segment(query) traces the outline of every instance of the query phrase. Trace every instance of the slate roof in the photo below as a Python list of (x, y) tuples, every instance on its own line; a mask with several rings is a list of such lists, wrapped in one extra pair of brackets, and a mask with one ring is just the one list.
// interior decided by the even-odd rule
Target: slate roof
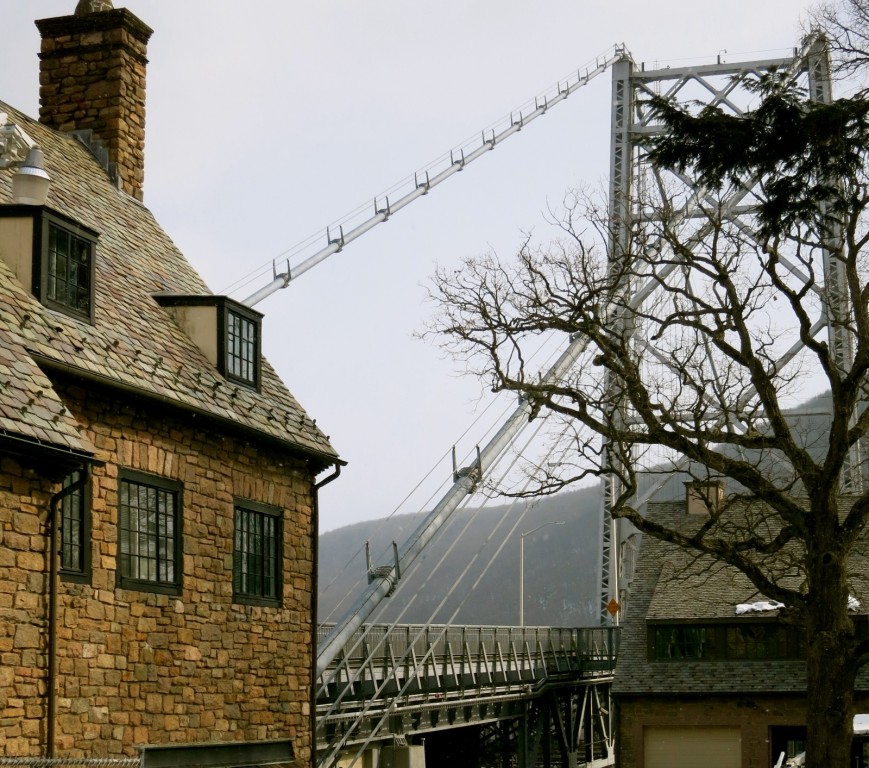
[[(46, 206), (99, 233), (96, 255), (95, 319), (94, 326), (42, 306), (0, 260), (0, 434), (87, 454), (96, 452), (55, 392), (46, 373), (55, 367), (209, 417), (278, 442), (311, 458), (319, 469), (341, 461), (325, 435), (317, 427), (264, 359), (260, 392), (226, 381), (153, 297), (153, 293), (210, 294), (207, 287), (143, 204), (115, 188), (104, 171), (78, 140), (45, 127), (0, 101), (0, 112), (8, 112), (8, 120), (20, 126), (45, 152), (45, 166), (52, 179)], [(0, 205), (11, 204), (11, 170), (0, 170)]]
[[(613, 692), (618, 695), (781, 693), (805, 693), (806, 678), (804, 661), (704, 661), (694, 662), (679, 660), (650, 662), (648, 658), (647, 628), (653, 622), (696, 623), (762, 621), (777, 613), (735, 615), (735, 605), (768, 599), (739, 570), (716, 562), (708, 556), (697, 557), (673, 545), (645, 535), (643, 539), (632, 585), (631, 598), (622, 628)], [(858, 613), (869, 614), (869, 558), (859, 553), (850, 560), (851, 594), (861, 602)], [(685, 528), (698, 524), (696, 517), (687, 517), (684, 502), (649, 503), (649, 517), (664, 524)], [(858, 690), (869, 690), (869, 670), (858, 675)], [(796, 587), (801, 577), (795, 573), (782, 577), (785, 585)], [(761, 502), (753, 502), (754, 508), (762, 508)]]

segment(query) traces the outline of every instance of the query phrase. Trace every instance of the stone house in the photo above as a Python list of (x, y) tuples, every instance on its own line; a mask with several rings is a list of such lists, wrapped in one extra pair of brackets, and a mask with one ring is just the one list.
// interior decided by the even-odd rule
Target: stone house
[[(800, 628), (780, 622), (778, 611), (740, 571), (644, 535), (634, 576), (631, 598), (622, 630), (613, 690), (616, 723), (617, 767), (633, 768), (771, 768), (784, 752), (787, 760), (805, 750), (805, 653)], [(689, 495), (687, 501), (650, 503), (649, 515), (668, 526), (690, 531), (709, 516)], [(853, 558), (851, 593), (860, 605), (853, 612), (858, 631), (869, 631), (869, 561), (862, 557)], [(759, 501), (736, 504), (728, 514), (761, 520), (763, 506)], [(869, 675), (864, 671), (859, 677), (855, 700), (861, 712), (869, 712)], [(863, 735), (855, 739), (853, 765), (857, 768), (869, 767), (869, 750)]]
[[(312, 682), (318, 486), (334, 478), (343, 462), (261, 354), (262, 315), (226, 297), (214, 296), (143, 205), (145, 63), (150, 29), (134, 15), (107, 2), (81, 1), (74, 15), (36, 22), (42, 35), (40, 119), (35, 120), (0, 102), (0, 569), (0, 756), (12, 757), (145, 757), (145, 765), (212, 765), (309, 764), (312, 759)], [(36, 154), (20, 166), (32, 143), (42, 150), (49, 183), (44, 203), (25, 190), (32, 177), (42, 178)]]

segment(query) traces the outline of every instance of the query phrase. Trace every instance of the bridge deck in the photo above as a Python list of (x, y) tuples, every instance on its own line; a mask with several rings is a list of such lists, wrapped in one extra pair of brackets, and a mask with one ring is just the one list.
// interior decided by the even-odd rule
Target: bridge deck
[[(573, 628), (422, 625), (366, 625), (359, 629), (318, 681), (317, 710), (318, 744), (324, 750), (340, 742), (345, 746), (389, 737), (398, 733), (422, 732), (519, 717), (527, 702), (556, 687), (573, 688), (609, 684), (615, 664), (619, 636), (617, 627)], [(321, 636), (327, 636), (331, 627), (320, 627)]]

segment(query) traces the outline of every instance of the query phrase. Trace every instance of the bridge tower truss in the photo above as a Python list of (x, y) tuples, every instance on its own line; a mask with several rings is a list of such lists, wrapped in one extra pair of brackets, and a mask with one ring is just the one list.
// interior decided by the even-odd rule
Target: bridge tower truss
[[(690, 296), (701, 290), (703, 278), (672, 248), (674, 229), (691, 251), (708, 247), (708, 241), (725, 223), (759, 246), (753, 213), (763, 193), (756, 179), (747, 179), (724, 194), (703, 188), (685, 173), (657, 171), (648, 160), (651, 141), (663, 131), (649, 103), (654, 95), (688, 105), (692, 112), (708, 105), (738, 116), (755, 106), (758, 96), (750, 84), (766, 73), (777, 72), (793, 79), (813, 101), (832, 101), (829, 59), (824, 41), (815, 37), (786, 57), (730, 63), (721, 60), (711, 65), (649, 69), (637, 65), (627, 53), (613, 65), (608, 253), (610, 274), (620, 274), (615, 304), (623, 309), (614, 311), (609, 323), (628, 335), (641, 366), (667, 367), (670, 362), (656, 338), (649, 337), (641, 317), (673, 300), (675, 282)], [(623, 468), (642, 469), (639, 458), (606, 444), (602, 447), (612, 470), (603, 483), (600, 521), (600, 614), (603, 623), (617, 623), (627, 604), (639, 534), (626, 520), (613, 518), (611, 513), (625, 491)], [(821, 248), (820, 267), (824, 284), (810, 287), (823, 305), (813, 335), (825, 334), (840, 366), (846, 370), (852, 362), (852, 341), (847, 330), (848, 300), (840, 263), (835, 256), (834, 232), (829, 247)], [(604, 384), (614, 403), (615, 423), (629, 426), (633, 414), (619, 398), (619, 381), (612, 376)], [(733, 409), (720, 409), (717, 418), (735, 431), (751, 428), (739, 411), (750, 411), (748, 401), (735, 403)], [(861, 487), (860, 452), (855, 448), (843, 474), (843, 486)], [(671, 474), (690, 469), (678, 456), (643, 457), (643, 466), (670, 466)], [(668, 481), (668, 473), (662, 472), (630, 505), (640, 510)], [(783, 351), (778, 365), (798, 364), (804, 346), (798, 341)], [(789, 280), (809, 282), (809, 276), (785, 258), (783, 266), (790, 271)], [(706, 364), (715, 377), (715, 361), (710, 354)], [(662, 224), (662, 216), (668, 215), (669, 233)], [(710, 393), (710, 414), (713, 400), (722, 393)], [(742, 393), (747, 401), (755, 392)]]

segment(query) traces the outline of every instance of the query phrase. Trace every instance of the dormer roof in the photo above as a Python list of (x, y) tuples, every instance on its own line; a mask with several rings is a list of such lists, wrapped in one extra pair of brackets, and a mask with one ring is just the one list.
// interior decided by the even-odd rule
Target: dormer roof
[[(95, 448), (81, 434), (73, 416), (67, 412), (45, 373), (60, 372), (197, 414), (225, 426), (288, 447), (310, 459), (317, 468), (341, 462), (326, 436), (317, 428), (266, 360), (262, 360), (260, 391), (228, 382), (153, 296), (159, 294), (210, 295), (210, 291), (145, 206), (113, 185), (101, 166), (77, 139), (44, 126), (1, 102), (0, 107), (45, 153), (45, 167), (52, 178), (46, 207), (98, 233), (93, 324), (44, 307), (0, 259), (0, 434), (44, 442), (65, 450), (96, 454)], [(12, 169), (0, 170), (0, 207), (12, 205)]]

